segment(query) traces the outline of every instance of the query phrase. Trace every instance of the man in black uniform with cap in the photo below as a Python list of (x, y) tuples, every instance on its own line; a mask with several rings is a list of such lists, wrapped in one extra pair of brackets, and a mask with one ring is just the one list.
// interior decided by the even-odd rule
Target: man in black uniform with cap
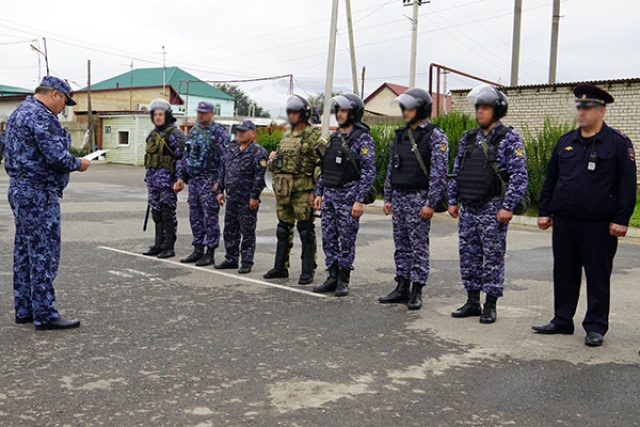
[(636, 166), (633, 145), (627, 136), (603, 123), (607, 105), (614, 102), (613, 96), (601, 89), (589, 84), (581, 84), (574, 88), (578, 113), (578, 129), (568, 132), (560, 138), (550, 160), (539, 202), (538, 227), (543, 230), (553, 227), (554, 281), (554, 318), (548, 324), (531, 328), (536, 332), (544, 334), (574, 334), (573, 319), (578, 303), (583, 267), (587, 278), (587, 311), (582, 325), (586, 332), (585, 344), (589, 346), (600, 346), (608, 329), (608, 318), (610, 302), (610, 279), (618, 238), (626, 235), (629, 220), (635, 208), (636, 196)]

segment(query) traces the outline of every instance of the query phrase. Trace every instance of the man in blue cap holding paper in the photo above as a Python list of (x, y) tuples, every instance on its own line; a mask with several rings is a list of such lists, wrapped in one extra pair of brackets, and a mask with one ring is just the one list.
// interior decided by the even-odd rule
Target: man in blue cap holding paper
[(68, 134), (61, 125), (57, 117), (66, 106), (76, 105), (71, 96), (70, 86), (63, 80), (52, 76), (45, 76), (33, 95), (20, 104), (9, 118), (6, 131), (6, 161), (5, 168), (10, 178), (8, 197), (15, 219), (14, 270), (14, 299), (16, 323), (23, 324), (34, 322), (36, 330), (63, 329), (75, 328), (80, 325), (80, 321), (63, 319), (57, 311), (53, 282), (56, 277), (59, 263), (61, 238), (60, 233), (61, 218), (59, 201), (68, 182), (70, 172), (87, 170), (91, 162), (87, 160), (74, 158), (68, 151), (69, 142)]

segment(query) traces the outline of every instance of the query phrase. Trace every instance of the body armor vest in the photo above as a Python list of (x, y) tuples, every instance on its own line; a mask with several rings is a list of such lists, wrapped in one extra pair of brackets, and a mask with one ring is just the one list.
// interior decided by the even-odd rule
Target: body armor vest
[(173, 151), (164, 138), (172, 131), (173, 127), (169, 127), (161, 134), (156, 131), (152, 132), (147, 139), (145, 150), (146, 152), (144, 158), (144, 166), (151, 168), (160, 168), (169, 170), (173, 175), (176, 171), (176, 160)]
[(342, 187), (348, 183), (360, 179), (360, 175), (353, 164), (353, 154), (350, 148), (353, 143), (364, 133), (364, 129), (356, 128), (352, 132), (348, 139), (345, 140), (346, 144), (349, 149), (345, 150), (342, 143), (342, 135), (339, 130), (333, 133), (326, 148), (325, 153), (321, 160), (322, 176), (324, 186), (331, 188), (338, 188)]
[(429, 178), (431, 162), (431, 146), (430, 142), (433, 131), (438, 126), (434, 124), (430, 124), (426, 127), (418, 127), (413, 131), (415, 142), (426, 169), (427, 175), (422, 169), (413, 150), (409, 134), (406, 127), (402, 127), (396, 130), (396, 135), (393, 143), (391, 157), (392, 155), (391, 185), (393, 189), (410, 190), (429, 190)]
[[(477, 133), (481, 130), (477, 128), (468, 133), (459, 173), (456, 179), (458, 185), (460, 201), (466, 206), (475, 207), (483, 206), (494, 198), (500, 196), (502, 191), (502, 182), (484, 152), (482, 146), (476, 144)], [(498, 145), (510, 130), (507, 126), (503, 126), (496, 133), (492, 141), (488, 141), (488, 156), (495, 162), (495, 152)]]

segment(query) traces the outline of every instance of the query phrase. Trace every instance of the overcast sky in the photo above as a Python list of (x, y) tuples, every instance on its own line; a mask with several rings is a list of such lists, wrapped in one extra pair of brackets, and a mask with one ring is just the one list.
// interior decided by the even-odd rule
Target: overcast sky
[[(145, 0), (77, 1), (73, 0), (47, 1), (3, 1), (0, 17), (0, 83), (29, 88), (36, 87), (38, 75), (37, 53), (31, 49), (29, 40), (46, 37), (52, 74), (67, 78), (78, 88), (87, 84), (86, 60), (91, 59), (94, 82), (128, 71), (132, 60), (135, 67), (162, 66), (162, 45), (166, 47), (167, 66), (179, 66), (204, 80), (242, 79), (294, 74), (296, 93), (315, 94), (324, 90), (331, 8), (332, 0), (209, 0), (189, 1)], [(417, 86), (428, 87), (428, 66), (432, 61), (498, 82), (509, 84), (514, 0), (433, 0), (420, 7)], [(561, 6), (558, 82), (640, 77), (640, 57), (638, 53), (640, 2), (629, 0), (563, 0)], [(367, 66), (365, 96), (385, 81), (406, 85), (409, 79), (411, 8), (402, 6), (402, 0), (351, 0), (358, 69)], [(520, 71), (520, 84), (547, 83), (553, 0), (524, 0)], [(277, 115), (287, 96), (288, 80), (240, 84), (260, 105)], [(341, 0), (334, 89), (349, 92), (352, 88), (344, 0)], [(449, 88), (465, 88), (474, 86), (473, 81), (450, 75)]]

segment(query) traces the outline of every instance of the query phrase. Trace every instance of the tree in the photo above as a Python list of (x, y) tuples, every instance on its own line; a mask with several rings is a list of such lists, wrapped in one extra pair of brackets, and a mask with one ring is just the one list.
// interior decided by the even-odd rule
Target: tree
[(235, 106), (238, 116), (249, 116), (250, 108), (252, 104), (255, 106), (255, 117), (270, 117), (270, 113), (259, 106), (243, 91), (236, 85), (224, 84), (217, 84), (216, 87), (220, 90), (236, 98), (235, 102)]
[[(317, 107), (321, 115), (322, 113), (323, 115), (324, 103), (324, 93), (318, 93), (317, 95), (308, 97), (308, 101), (313, 105)], [(343, 94), (342, 90), (337, 92), (332, 92), (332, 97), (334, 97)]]

